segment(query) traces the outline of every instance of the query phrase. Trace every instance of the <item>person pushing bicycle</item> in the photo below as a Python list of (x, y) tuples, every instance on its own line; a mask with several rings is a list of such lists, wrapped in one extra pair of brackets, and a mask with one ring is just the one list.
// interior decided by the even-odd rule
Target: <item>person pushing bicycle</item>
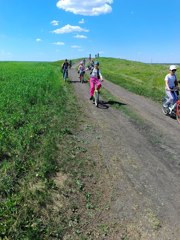
[(99, 81), (103, 81), (103, 78), (99, 68), (99, 63), (100, 62), (96, 61), (94, 63), (94, 68), (93, 68), (91, 73), (90, 74), (90, 100), (93, 100), (94, 90), (95, 92), (95, 87), (96, 85), (96, 89), (99, 90), (100, 90), (101, 86), (101, 82)]

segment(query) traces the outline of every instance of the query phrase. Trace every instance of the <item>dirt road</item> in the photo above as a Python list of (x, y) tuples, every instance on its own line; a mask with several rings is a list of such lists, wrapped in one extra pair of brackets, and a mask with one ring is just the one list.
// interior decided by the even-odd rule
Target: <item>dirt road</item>
[[(117, 86), (106, 80), (103, 83), (103, 87), (106, 88), (118, 99), (119, 105), (124, 104), (138, 114), (140, 120), (135, 120), (127, 116), (123, 112), (112, 107), (111, 103), (102, 104), (99, 108), (96, 108), (89, 99), (89, 84), (80, 84), (76, 69), (72, 68), (69, 74), (81, 107), (86, 117), (86, 125), (91, 127), (95, 132), (98, 137), (89, 143), (89, 151), (92, 151), (94, 158), (102, 162), (108, 173), (108, 181), (101, 186), (105, 188), (107, 200), (109, 202), (109, 206), (103, 221), (108, 225), (108, 234), (103, 239), (116, 240), (126, 239), (131, 240), (180, 240), (180, 135), (180, 127), (176, 120), (170, 118), (163, 115), (160, 104), (155, 103), (143, 97), (131, 93), (122, 88)], [(83, 136), (87, 141), (90, 136), (84, 132)], [(91, 239), (101, 239), (97, 237)]]

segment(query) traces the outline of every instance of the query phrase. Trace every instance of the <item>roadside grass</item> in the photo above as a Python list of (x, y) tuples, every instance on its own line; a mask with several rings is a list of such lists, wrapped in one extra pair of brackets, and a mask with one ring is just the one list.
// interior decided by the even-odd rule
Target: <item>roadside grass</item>
[(105, 79), (107, 79), (112, 82), (125, 88), (134, 93), (150, 98), (155, 101), (161, 101), (162, 97), (164, 94), (164, 76), (168, 73), (168, 69), (169, 65), (163, 64), (147, 64), (139, 62), (132, 61), (120, 59), (110, 58), (102, 58), (104, 57), (98, 59), (102, 73)]
[[(79, 217), (77, 213), (76, 220), (72, 220), (73, 214), (68, 214), (69, 209), (76, 209), (75, 204), (76, 201), (68, 201), (74, 197), (81, 199), (84, 197), (86, 206), (91, 208), (91, 196), (82, 190), (84, 187), (82, 178), (86, 176), (85, 168), (89, 165), (89, 169), (94, 166), (90, 164), (88, 160), (84, 159), (85, 149), (77, 144), (75, 134), (80, 111), (76, 105), (76, 101), (71, 86), (63, 82), (60, 69), (61, 62), (49, 63), (23, 62), (0, 62), (0, 69), (1, 74), (0, 81), (0, 185), (0, 239), (60, 239), (71, 229), (70, 222), (75, 224)], [(54, 207), (54, 196), (60, 196), (63, 206), (55, 210)], [(59, 179), (57, 182), (56, 173), (62, 172), (61, 176), (67, 176), (67, 189), (63, 190), (65, 180)], [(62, 188), (56, 185), (62, 180)], [(74, 195), (72, 197), (62, 198), (66, 195)]]
[(137, 123), (141, 124), (145, 123), (143, 119), (130, 107), (124, 103), (123, 102), (123, 101), (121, 102), (106, 89), (102, 87), (101, 92), (101, 94), (106, 103), (109, 104), (113, 107), (121, 111), (122, 112), (130, 119), (137, 122)]
[(161, 133), (156, 130), (153, 129), (151, 125), (144, 120), (133, 108), (125, 104), (126, 103), (121, 102), (106, 89), (102, 87), (101, 94), (106, 103), (108, 103), (113, 107), (122, 112), (127, 117), (128, 121), (131, 121), (139, 130), (140, 131), (147, 136), (148, 134), (149, 141), (154, 145), (156, 145), (162, 142), (162, 138)]

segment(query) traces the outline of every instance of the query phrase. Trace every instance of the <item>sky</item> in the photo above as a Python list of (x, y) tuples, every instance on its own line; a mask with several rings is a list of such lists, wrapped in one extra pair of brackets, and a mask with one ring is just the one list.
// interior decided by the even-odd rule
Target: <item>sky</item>
[(110, 57), (150, 63), (180, 63), (180, 0), (83, 0), (0, 0), (0, 61), (54, 61), (89, 57), (89, 53), (93, 58), (97, 53), (101, 57)]

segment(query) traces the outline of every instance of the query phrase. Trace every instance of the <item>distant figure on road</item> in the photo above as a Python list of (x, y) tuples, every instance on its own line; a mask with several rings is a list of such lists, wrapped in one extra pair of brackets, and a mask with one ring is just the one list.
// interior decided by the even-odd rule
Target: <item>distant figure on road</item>
[(73, 67), (72, 66), (72, 60), (69, 60), (69, 68)]
[(89, 54), (89, 61), (91, 61), (91, 54)]
[(84, 65), (83, 61), (81, 61), (79, 67), (78, 65), (78, 70), (80, 81), (80, 82), (84, 83), (84, 79), (85, 71), (86, 70)]
[(65, 60), (61, 67), (63, 75), (63, 79), (65, 75), (65, 73), (67, 78), (68, 76), (68, 70), (69, 64), (67, 59), (65, 59)]
[(86, 59), (84, 57), (83, 61), (84, 67), (86, 63)]
[(94, 67), (94, 61), (92, 60), (88, 65), (86, 70), (90, 70), (90, 74), (91, 74)]

